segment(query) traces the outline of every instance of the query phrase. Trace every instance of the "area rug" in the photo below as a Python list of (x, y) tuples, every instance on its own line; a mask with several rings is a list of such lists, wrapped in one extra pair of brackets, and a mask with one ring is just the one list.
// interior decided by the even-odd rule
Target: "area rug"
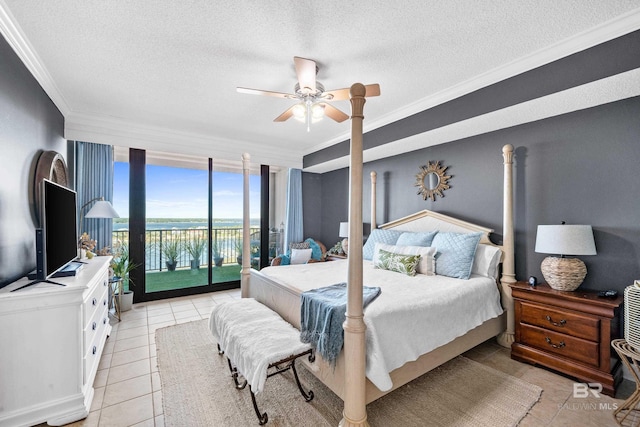
[[(515, 426), (539, 399), (542, 389), (462, 356), (459, 356), (367, 406), (368, 420), (372, 427), (407, 426), (467, 426), (480, 427)], [(258, 426), (258, 421), (253, 408), (249, 390), (235, 390), (224, 355), (218, 355), (215, 342), (208, 328), (207, 319), (163, 328), (156, 331), (157, 357), (162, 387), (165, 426)], [(307, 404), (300, 395), (291, 372), (269, 378), (262, 393), (256, 396), (261, 411), (268, 413), (268, 426), (338, 426), (344, 404), (337, 396), (301, 366), (298, 372), (305, 388), (313, 390), (315, 398)]]

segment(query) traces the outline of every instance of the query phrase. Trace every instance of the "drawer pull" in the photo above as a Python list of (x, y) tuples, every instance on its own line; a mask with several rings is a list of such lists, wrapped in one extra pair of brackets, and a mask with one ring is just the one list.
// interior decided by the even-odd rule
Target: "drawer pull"
[(103, 324), (105, 324), (105, 326), (107, 322), (107, 318), (104, 318), (103, 320)]
[(94, 322), (92, 324), (92, 330), (96, 330), (97, 326), (97, 324), (98, 323)]
[(103, 300), (103, 306), (106, 306), (107, 304), (107, 300), (105, 300), (107, 299)]
[(560, 341), (557, 345), (552, 343), (550, 338), (549, 337), (545, 337), (545, 340), (551, 347), (556, 348), (562, 348), (566, 345), (564, 341)]
[(95, 306), (96, 306), (98, 301), (96, 300), (98, 299), (94, 298), (92, 300), (92, 305)]
[(560, 322), (554, 322), (551, 317), (547, 315), (546, 318), (546, 320), (550, 322), (553, 326), (561, 327), (565, 326), (566, 322), (566, 320), (565, 319), (561, 319)]
[(94, 345), (92, 349), (92, 353), (94, 356), (97, 352), (97, 347), (95, 346)]
[(103, 282), (103, 286), (106, 287), (108, 282), (109, 281), (105, 280)]

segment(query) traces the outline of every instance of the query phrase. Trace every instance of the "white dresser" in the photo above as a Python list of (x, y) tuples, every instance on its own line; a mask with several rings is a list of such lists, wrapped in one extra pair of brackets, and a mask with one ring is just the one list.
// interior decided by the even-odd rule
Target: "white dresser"
[(16, 291), (10, 291), (30, 282), (25, 278), (0, 289), (0, 426), (28, 426), (44, 422), (57, 426), (79, 420), (88, 415), (94, 394), (93, 383), (106, 339), (111, 330), (108, 315), (108, 268), (111, 257), (95, 257), (86, 264), (75, 277), (55, 278), (50, 280), (67, 285), (63, 287), (46, 283), (41, 283)]

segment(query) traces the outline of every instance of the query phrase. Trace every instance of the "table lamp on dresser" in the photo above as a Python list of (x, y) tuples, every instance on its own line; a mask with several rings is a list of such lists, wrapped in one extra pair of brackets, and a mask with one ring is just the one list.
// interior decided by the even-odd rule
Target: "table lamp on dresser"
[(535, 253), (557, 254), (561, 256), (549, 256), (544, 259), (541, 265), (541, 270), (545, 280), (551, 288), (564, 291), (575, 291), (580, 285), (586, 276), (587, 270), (584, 262), (577, 258), (566, 258), (565, 255), (596, 255), (596, 251), (592, 227), (588, 225), (566, 225), (563, 221), (561, 225), (538, 225), (535, 249)]

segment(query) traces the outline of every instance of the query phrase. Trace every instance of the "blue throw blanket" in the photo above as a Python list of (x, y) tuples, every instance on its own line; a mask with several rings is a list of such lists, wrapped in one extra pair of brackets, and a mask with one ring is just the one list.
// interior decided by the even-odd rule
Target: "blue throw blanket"
[[(346, 317), (347, 295), (346, 282), (301, 293), (301, 333), (300, 338), (303, 343), (310, 343), (321, 356), (333, 366), (344, 343), (343, 323)], [(381, 289), (377, 287), (363, 287), (363, 309), (381, 293)]]

